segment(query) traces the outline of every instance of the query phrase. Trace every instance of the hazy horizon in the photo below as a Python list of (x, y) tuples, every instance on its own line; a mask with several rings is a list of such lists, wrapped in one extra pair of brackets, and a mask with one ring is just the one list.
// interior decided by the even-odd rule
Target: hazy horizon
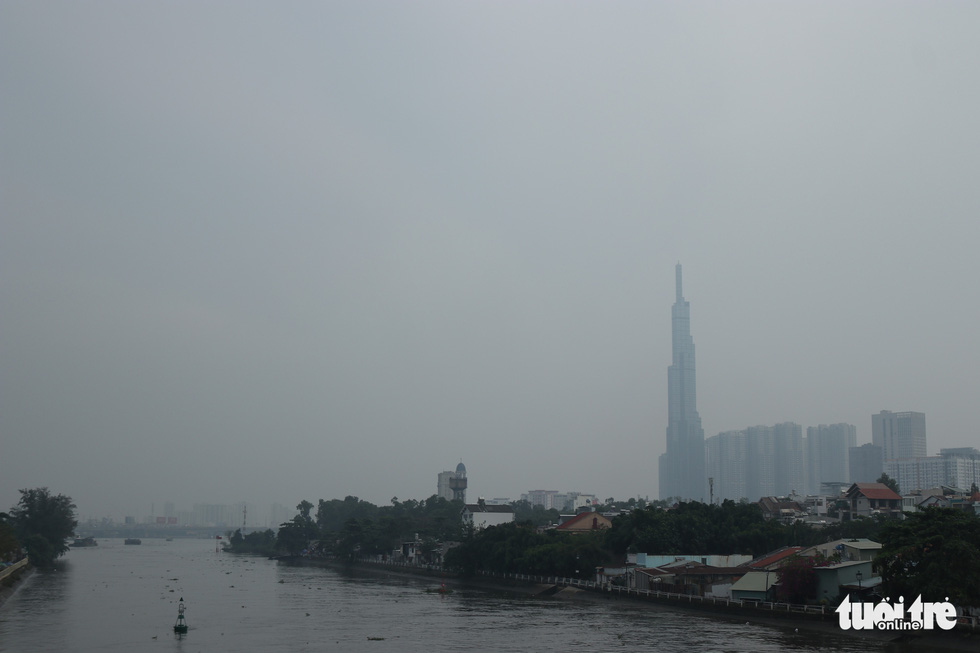
[(871, 440), (871, 415), (883, 410), (925, 412), (930, 456), (943, 447), (979, 446), (970, 416), (976, 392), (977, 242), (980, 41), (974, 37), (980, 6), (971, 3), (575, 2), (246, 4), (225, 2), (148, 4), (0, 2), (0, 402), (0, 511), (17, 503), (19, 488), (45, 486), (73, 497), (83, 516), (146, 514), (152, 502), (285, 504), (354, 495), (377, 504), (434, 495), (437, 473), (466, 463), (470, 496), (511, 497), (540, 488), (617, 497), (657, 496), (657, 458), (665, 449), (674, 265), (681, 262), (697, 357), (698, 407), (706, 436), (759, 424), (855, 424), (859, 445)]

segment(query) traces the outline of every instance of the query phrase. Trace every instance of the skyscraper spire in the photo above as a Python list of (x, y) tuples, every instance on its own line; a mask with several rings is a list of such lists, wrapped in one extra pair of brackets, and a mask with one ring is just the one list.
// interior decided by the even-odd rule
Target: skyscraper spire
[(676, 301), (672, 308), (672, 363), (668, 369), (668, 419), (666, 452), (660, 456), (660, 498), (676, 497), (685, 500), (704, 500), (706, 487), (704, 435), (696, 404), (695, 347), (690, 331), (690, 304), (683, 298), (681, 266), (679, 262), (676, 266)]
[(676, 301), (679, 302), (683, 301), (682, 284), (682, 268), (680, 263), (678, 262), (675, 267), (676, 287)]

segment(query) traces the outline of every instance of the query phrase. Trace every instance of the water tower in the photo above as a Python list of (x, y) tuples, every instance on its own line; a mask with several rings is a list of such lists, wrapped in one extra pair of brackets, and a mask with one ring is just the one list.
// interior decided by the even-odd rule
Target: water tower
[(465, 495), (467, 486), (466, 469), (461, 461), (456, 468), (455, 475), (449, 479), (449, 486), (453, 493), (453, 500), (461, 500), (465, 505)]

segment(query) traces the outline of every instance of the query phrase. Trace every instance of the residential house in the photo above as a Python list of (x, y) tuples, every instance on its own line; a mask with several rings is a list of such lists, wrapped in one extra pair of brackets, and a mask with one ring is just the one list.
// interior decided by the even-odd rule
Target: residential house
[(817, 600), (835, 604), (840, 596), (846, 594), (863, 594), (881, 584), (881, 578), (872, 576), (872, 564), (870, 560), (858, 560), (845, 562), (814, 568), (817, 578)]
[(766, 555), (751, 561), (748, 566), (753, 569), (768, 570), (774, 570), (788, 563), (791, 559), (802, 551), (804, 547), (796, 546), (791, 547), (784, 547), (775, 551), (766, 554)]
[(775, 519), (785, 523), (791, 523), (803, 517), (807, 514), (806, 510), (797, 501), (770, 496), (766, 497), (762, 497), (758, 502), (764, 518), (768, 520)]
[(629, 568), (629, 586), (641, 590), (651, 590), (672, 591), (672, 589), (675, 578), (674, 573), (655, 567), (648, 568)]
[(819, 554), (828, 559), (833, 559), (836, 555), (840, 562), (861, 561), (872, 561), (882, 547), (880, 543), (864, 538), (854, 538), (850, 539), (840, 539), (810, 547), (802, 551), (801, 555), (811, 556)]
[(752, 556), (745, 554), (736, 554), (726, 555), (708, 554), (704, 555), (696, 554), (684, 554), (658, 555), (639, 552), (627, 554), (628, 563), (635, 566), (649, 568), (666, 566), (679, 561), (694, 561), (706, 565), (721, 567), (732, 567), (746, 564), (752, 561)]
[(583, 512), (562, 522), (556, 530), (573, 533), (580, 533), (591, 532), (609, 528), (612, 526), (611, 520), (598, 512)]
[(845, 493), (845, 501), (841, 511), (841, 521), (847, 521), (859, 517), (868, 517), (879, 514), (899, 518), (902, 514), (902, 497), (882, 483), (853, 483)]
[(777, 579), (777, 573), (773, 571), (749, 571), (731, 585), (731, 598), (738, 600), (761, 601), (771, 601), (773, 596), (772, 588)]

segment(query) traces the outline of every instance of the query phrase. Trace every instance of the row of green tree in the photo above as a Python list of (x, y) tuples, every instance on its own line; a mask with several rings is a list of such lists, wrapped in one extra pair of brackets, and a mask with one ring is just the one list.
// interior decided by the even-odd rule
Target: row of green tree
[(348, 496), (343, 499), (320, 500), (316, 506), (304, 499), (297, 507), (298, 515), (280, 526), (278, 532), (260, 531), (243, 534), (239, 531), (229, 534), (229, 548), (235, 552), (295, 555), (312, 548), (319, 553), (351, 558), (360, 555), (389, 553), (406, 541), (414, 541), (416, 537), (433, 550), (438, 542), (457, 541), (464, 537), (460, 514), (464, 503), (434, 496), (427, 499), (401, 501), (395, 496), (389, 505), (378, 506), (353, 496)]
[[(536, 528), (555, 521), (558, 514), (522, 503), (515, 504), (517, 519), (512, 523), (475, 532), (463, 527), (460, 517), (462, 504), (434, 496), (422, 501), (392, 499), (390, 506), (378, 506), (349, 495), (342, 500), (299, 503), (297, 516), (281, 526), (277, 535), (272, 530), (230, 534), (232, 551), (296, 554), (306, 550), (352, 560), (364, 555), (387, 555), (406, 541), (419, 539), (423, 556), (433, 554), (441, 542), (459, 542), (445, 557), (446, 566), (468, 574), (483, 571), (591, 578), (596, 566), (622, 563), (626, 553), (639, 551), (651, 554), (747, 554), (757, 557), (784, 546), (808, 546), (838, 539), (869, 538), (884, 544), (875, 566), (885, 582), (884, 589), (897, 595), (923, 595), (925, 600), (942, 600), (947, 596), (964, 604), (980, 604), (980, 518), (962, 511), (938, 508), (908, 515), (903, 522), (879, 516), (815, 527), (801, 523), (787, 524), (764, 518), (757, 504), (728, 501), (715, 505), (684, 501), (667, 510), (658, 502), (624, 512), (612, 520), (612, 527), (583, 535)], [(812, 568), (830, 562), (811, 558), (789, 566), (783, 586), (784, 599), (804, 600), (815, 578)]]
[(446, 563), (465, 571), (483, 570), (493, 572), (550, 575), (559, 571), (569, 576), (590, 577), (598, 564), (623, 561), (627, 552), (642, 552), (655, 555), (689, 554), (694, 555), (721, 555), (746, 554), (756, 557), (785, 546), (808, 546), (839, 538), (876, 537), (885, 524), (884, 518), (861, 519), (818, 528), (801, 523), (787, 524), (764, 518), (758, 505), (727, 500), (720, 504), (711, 505), (698, 502), (680, 502), (668, 511), (656, 504), (633, 510), (615, 517), (610, 528), (587, 534), (567, 534), (555, 531), (539, 533), (528, 524), (516, 523), (471, 534), (447, 556)]
[[(403, 542), (418, 539), (424, 552), (435, 549), (438, 542), (463, 542), (458, 557), (467, 552), (469, 547), (486, 548), (485, 538), (501, 539), (501, 532), (467, 533), (460, 518), (462, 503), (434, 496), (422, 501), (392, 499), (390, 505), (378, 506), (349, 495), (346, 499), (320, 500), (317, 506), (304, 500), (297, 506), (298, 514), (279, 528), (278, 534), (268, 531), (228, 533), (231, 551), (295, 555), (312, 547), (319, 553), (348, 557), (391, 553)], [(757, 504), (726, 501), (719, 505), (683, 501), (667, 511), (657, 502), (627, 511), (614, 519), (611, 528), (600, 533), (595, 547), (604, 557), (621, 559), (627, 551), (641, 551), (653, 554), (728, 554), (739, 553), (757, 556), (783, 546), (813, 544), (840, 537), (874, 537), (883, 523), (880, 519), (856, 520), (819, 529), (800, 524), (788, 525), (764, 519)], [(558, 521), (558, 513), (523, 501), (514, 503), (516, 526), (508, 532), (516, 541), (503, 544), (508, 551), (528, 544), (524, 530)], [(544, 573), (553, 566), (543, 555), (536, 555), (543, 563), (528, 568), (526, 559), (513, 555), (471, 555), (472, 560), (482, 559), (481, 568), (497, 571)], [(541, 541), (530, 546), (544, 546), (563, 559), (581, 558), (581, 551), (558, 551), (554, 542)], [(520, 558), (525, 561), (520, 568), (509, 563)], [(555, 537), (560, 543), (560, 532), (542, 537)]]
[[(875, 573), (881, 576), (884, 595), (913, 597), (921, 595), (925, 601), (951, 601), (958, 605), (980, 606), (980, 517), (969, 512), (950, 508), (930, 508), (920, 512), (906, 514), (902, 521), (884, 517), (862, 518), (821, 528), (798, 524), (789, 525), (764, 519), (757, 505), (725, 502), (719, 506), (682, 502), (669, 511), (651, 507), (613, 518), (612, 528), (582, 535), (562, 534), (555, 531), (539, 532), (526, 524), (508, 524), (472, 534), (446, 556), (446, 564), (467, 573), (484, 571), (589, 578), (596, 566), (610, 563), (621, 564), (626, 551), (640, 551), (652, 554), (749, 554), (756, 557), (785, 546), (809, 546), (839, 539), (870, 538), (883, 544), (874, 562)], [(816, 567), (831, 564), (835, 560), (803, 556), (779, 570), (778, 600), (801, 603), (816, 599)]]
[(62, 494), (52, 495), (48, 488), (20, 489), (21, 499), (8, 513), (0, 513), (0, 560), (10, 561), (20, 556), (21, 550), (25, 551), (31, 564), (37, 567), (50, 567), (56, 559), (69, 550), (68, 541), (73, 535), (77, 524), (75, 506), (70, 497)]

